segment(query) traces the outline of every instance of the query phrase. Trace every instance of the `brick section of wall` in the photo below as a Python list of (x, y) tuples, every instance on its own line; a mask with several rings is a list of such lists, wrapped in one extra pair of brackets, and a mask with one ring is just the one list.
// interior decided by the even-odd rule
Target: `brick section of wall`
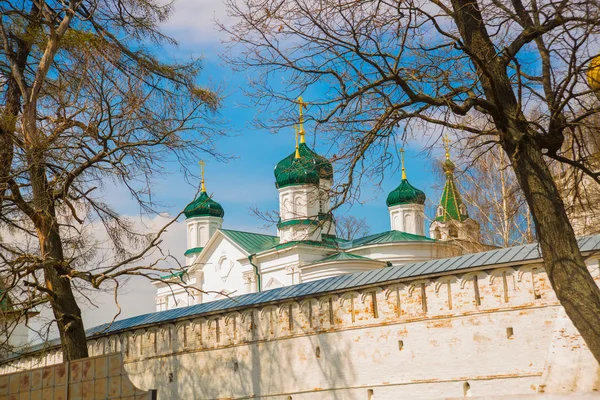
[(121, 354), (108, 354), (103, 355), (10, 374), (0, 376), (0, 400), (99, 400), (103, 399), (112, 400), (149, 400), (156, 399), (155, 391), (144, 391), (137, 388), (133, 385), (123, 367), (123, 360)]

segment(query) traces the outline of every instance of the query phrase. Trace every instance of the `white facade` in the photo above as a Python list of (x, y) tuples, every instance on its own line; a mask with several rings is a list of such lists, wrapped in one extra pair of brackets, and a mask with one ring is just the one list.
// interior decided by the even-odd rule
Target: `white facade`
[(288, 186), (278, 189), (279, 193), (280, 215), (281, 222), (278, 225), (278, 234), (281, 243), (305, 240), (320, 241), (323, 234), (328, 235), (335, 235), (335, 223), (331, 220), (323, 219), (323, 216), (330, 216), (331, 209), (329, 196), (329, 192), (331, 188), (331, 180), (320, 179), (319, 185), (300, 185)]
[[(222, 227), (223, 219), (219, 217), (209, 216), (200, 216), (186, 219), (187, 233), (187, 248), (188, 250), (205, 247), (208, 241), (216, 232), (216, 231)], [(186, 261), (187, 265), (191, 265), (195, 259), (197, 255), (193, 252), (186, 255)]]
[(405, 232), (421, 236), (425, 236), (424, 219), (425, 221), (424, 205), (420, 204), (402, 204), (390, 207), (389, 208), (391, 229)]
[(460, 240), (475, 243), (480, 243), (480, 227), (478, 223), (470, 218), (468, 218), (463, 221), (451, 220), (445, 222), (439, 221), (433, 221), (430, 226), (429, 234), (431, 238), (444, 241), (455, 240)]

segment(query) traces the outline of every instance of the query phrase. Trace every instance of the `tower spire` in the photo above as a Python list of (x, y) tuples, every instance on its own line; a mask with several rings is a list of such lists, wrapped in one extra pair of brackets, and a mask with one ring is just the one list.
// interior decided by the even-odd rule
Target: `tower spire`
[(205, 171), (205, 163), (202, 159), (199, 163), (199, 164), (201, 168), (201, 192), (206, 192), (205, 185), (204, 173)]
[(446, 160), (450, 160), (450, 140), (447, 134), (446, 133), (442, 139), (443, 143), (444, 143)]
[(307, 104), (304, 102), (302, 97), (301, 96), (297, 99), (299, 106), (299, 126), (298, 133), (300, 136), (300, 143), (305, 143), (305, 132), (303, 124), (304, 122), (303, 110), (307, 108)]
[(299, 132), (298, 125), (295, 124), (294, 126), (295, 134), (295, 143), (296, 141), (295, 150), (295, 159), (300, 159), (300, 156), (298, 138)]
[(404, 147), (402, 147), (399, 151), (401, 155), (402, 174), (402, 180), (407, 180), (407, 177), (405, 168), (404, 153)]

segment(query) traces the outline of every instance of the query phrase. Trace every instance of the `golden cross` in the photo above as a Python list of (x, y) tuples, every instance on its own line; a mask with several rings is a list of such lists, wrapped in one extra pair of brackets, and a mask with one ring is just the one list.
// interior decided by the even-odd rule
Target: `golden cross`
[(404, 148), (402, 147), (399, 151), (401, 155), (402, 174), (402, 180), (406, 180), (407, 178), (405, 169), (404, 156)]
[(442, 139), (442, 140), (444, 144), (446, 155), (446, 159), (449, 160), (450, 158), (450, 144), (451, 142), (448, 136), (448, 134), (445, 134)]
[(300, 143), (305, 143), (305, 136), (304, 138), (305, 133), (303, 125), (304, 121), (303, 112), (304, 109), (307, 109), (307, 103), (304, 102), (302, 97), (301, 96), (297, 99), (299, 106), (299, 127)]
[(200, 165), (201, 169), (201, 192), (205, 192), (206, 191), (205, 186), (204, 174), (205, 168), (205, 163), (202, 159), (198, 164)]

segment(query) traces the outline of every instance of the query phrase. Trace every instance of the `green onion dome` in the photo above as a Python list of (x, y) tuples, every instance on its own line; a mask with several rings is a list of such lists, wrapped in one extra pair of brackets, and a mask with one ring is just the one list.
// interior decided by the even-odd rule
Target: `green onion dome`
[(309, 148), (306, 143), (300, 143), (298, 148), (300, 157), (296, 159), (296, 151), (279, 162), (276, 166), (274, 172), (276, 180), (276, 187), (281, 188), (294, 185), (319, 184), (320, 179), (333, 180), (333, 168), (331, 163), (325, 158), (319, 155)]
[(224, 210), (220, 204), (210, 198), (206, 191), (202, 191), (199, 195), (194, 201), (187, 205), (184, 211), (186, 218), (189, 218), (205, 216), (211, 216), (223, 218), (224, 214)]
[(426, 196), (424, 192), (416, 188), (409, 183), (407, 179), (402, 179), (400, 185), (389, 194), (386, 201), (387, 206), (390, 207), (403, 204), (425, 204)]

